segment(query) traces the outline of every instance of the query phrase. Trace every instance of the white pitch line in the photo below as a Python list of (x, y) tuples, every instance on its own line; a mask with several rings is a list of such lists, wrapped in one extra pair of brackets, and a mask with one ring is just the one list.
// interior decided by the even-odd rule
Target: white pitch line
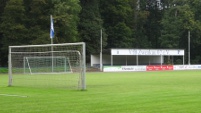
[(0, 96), (5, 96), (16, 97), (20, 97), (25, 98), (29, 96), (18, 95), (8, 94), (0, 94)]

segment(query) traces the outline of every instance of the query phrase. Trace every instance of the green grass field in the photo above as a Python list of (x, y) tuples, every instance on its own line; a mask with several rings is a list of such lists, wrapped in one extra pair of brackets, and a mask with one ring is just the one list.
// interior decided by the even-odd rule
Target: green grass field
[(21, 86), (7, 87), (8, 78), (6, 74), (0, 74), (0, 113), (201, 113), (201, 70), (194, 71), (175, 71), (153, 72), (137, 72), (115, 73), (103, 73), (99, 72), (95, 73), (87, 73), (87, 90), (85, 91), (70, 90), (66, 89), (50, 88), (42, 88), (27, 87)]

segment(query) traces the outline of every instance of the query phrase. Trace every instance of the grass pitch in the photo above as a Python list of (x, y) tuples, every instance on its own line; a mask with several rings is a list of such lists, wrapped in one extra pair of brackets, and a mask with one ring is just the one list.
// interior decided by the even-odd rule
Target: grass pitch
[(200, 69), (195, 71), (176, 71), (154, 72), (143, 72), (109, 73), (87, 73), (87, 91), (80, 91), (64, 89), (52, 88), (45, 88), (41, 87), (39, 88), (19, 86), (11, 87), (7, 87), (7, 83), (8, 79), (7, 75), (0, 74), (0, 113), (200, 113), (201, 111), (200, 104), (201, 106), (201, 73)]

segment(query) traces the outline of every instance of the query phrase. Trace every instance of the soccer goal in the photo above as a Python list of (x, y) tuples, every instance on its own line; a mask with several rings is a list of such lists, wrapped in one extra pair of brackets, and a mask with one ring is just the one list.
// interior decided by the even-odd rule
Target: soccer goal
[(84, 90), (86, 89), (85, 77), (86, 67), (86, 49), (85, 44), (84, 42), (81, 42), (77, 43), (72, 43), (54, 44), (36, 45), (14, 46), (9, 46), (9, 86), (24, 86), (45, 87), (55, 87), (74, 88)]

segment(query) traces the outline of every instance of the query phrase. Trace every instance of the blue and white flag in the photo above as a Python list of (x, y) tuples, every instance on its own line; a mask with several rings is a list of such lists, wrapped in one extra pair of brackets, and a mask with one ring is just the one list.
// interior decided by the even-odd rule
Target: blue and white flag
[(51, 26), (50, 27), (50, 38), (53, 38), (54, 36), (54, 28), (52, 15), (50, 15)]

